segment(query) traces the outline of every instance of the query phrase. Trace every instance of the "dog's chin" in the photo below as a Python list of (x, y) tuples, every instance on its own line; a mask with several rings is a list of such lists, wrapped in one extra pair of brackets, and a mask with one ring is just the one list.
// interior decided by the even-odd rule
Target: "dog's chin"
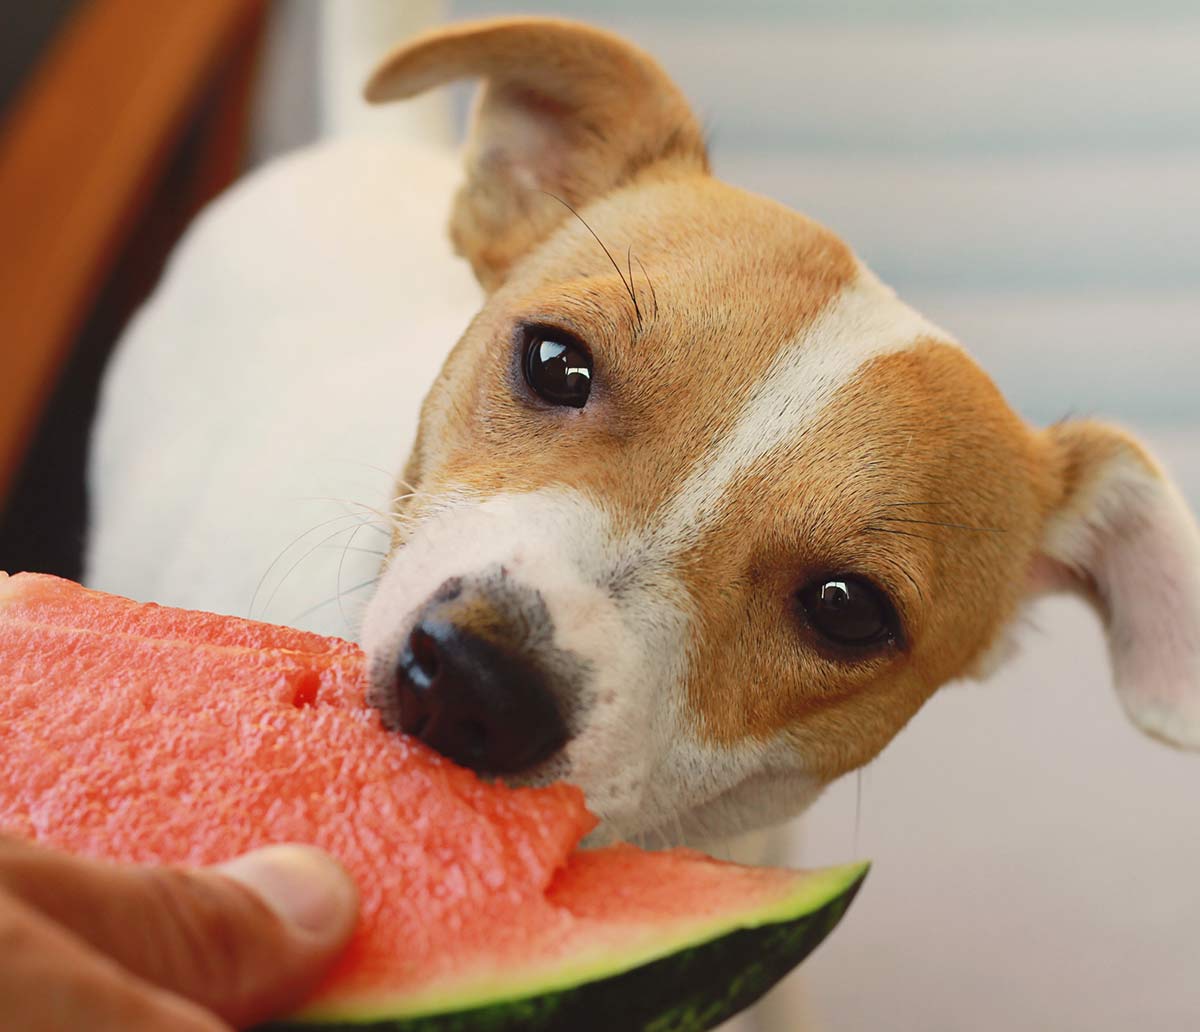
[(626, 842), (651, 851), (672, 849), (678, 847), (705, 848), (711, 844), (688, 833), (688, 827), (695, 828), (695, 822), (691, 814), (685, 813), (656, 824), (651, 821), (624, 820), (618, 821), (606, 820), (598, 815), (599, 824), (581, 842), (582, 848), (589, 849), (603, 848), (617, 843)]
[[(802, 813), (819, 796), (822, 786), (808, 775), (775, 773), (753, 776), (712, 797), (675, 807), (662, 807), (631, 809), (624, 800), (608, 806), (610, 794), (603, 785), (589, 791), (589, 785), (581, 784), (590, 809), (599, 822), (580, 844), (592, 850), (624, 841), (652, 851), (683, 847), (697, 849), (729, 860), (746, 857), (739, 844), (777, 827)], [(503, 781), (513, 787), (535, 787), (561, 781), (578, 784), (568, 761), (560, 755), (533, 771), (514, 777), (505, 777)]]
[(715, 814), (710, 806), (705, 805), (670, 816), (657, 815), (657, 820), (610, 821), (600, 818), (600, 824), (582, 840), (581, 847), (587, 849), (603, 848), (621, 842), (627, 842), (650, 851), (668, 850), (680, 847), (698, 850), (724, 859), (741, 859), (738, 844), (748, 836), (768, 831), (776, 822), (763, 823), (743, 820), (719, 826), (714, 823)]
[(818, 780), (797, 771), (772, 771), (750, 776), (712, 797), (673, 809), (607, 818), (602, 808), (595, 809), (601, 824), (586, 838), (584, 846), (593, 848), (625, 840), (650, 850), (688, 847), (727, 858), (738, 858), (746, 855), (740, 844), (778, 827), (801, 814), (815, 801), (824, 787)]

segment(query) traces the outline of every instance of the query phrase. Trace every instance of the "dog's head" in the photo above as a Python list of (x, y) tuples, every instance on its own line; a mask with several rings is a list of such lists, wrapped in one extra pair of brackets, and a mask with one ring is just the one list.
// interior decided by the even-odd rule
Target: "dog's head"
[(827, 782), (873, 758), (942, 683), (981, 671), (997, 656), (1022, 601), (1045, 589), (1078, 588), (1106, 619), (1119, 694), (1131, 717), (1149, 733), (1180, 745), (1200, 747), (1200, 536), (1182, 501), (1149, 456), (1123, 432), (1090, 422), (1028, 429), (963, 350), (887, 290), (831, 231), (796, 213), (711, 178), (700, 127), (677, 89), (649, 56), (609, 34), (559, 21), (517, 20), (464, 25), (418, 39), (387, 58), (368, 86), (373, 100), (405, 97), (460, 76), (485, 79), (450, 231), (490, 295), (432, 387), (400, 493), (394, 549), (364, 625), (374, 700), (390, 725), (405, 728), (463, 763), (522, 782), (563, 776), (581, 785), (611, 834), (706, 841), (770, 823), (801, 810)]

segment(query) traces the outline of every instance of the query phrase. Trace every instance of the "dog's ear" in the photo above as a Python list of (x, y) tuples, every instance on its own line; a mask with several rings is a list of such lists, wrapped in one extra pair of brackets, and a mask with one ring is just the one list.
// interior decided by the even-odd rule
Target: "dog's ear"
[(1075, 590), (1091, 601), (1105, 622), (1116, 688), (1129, 717), (1146, 733), (1174, 745), (1200, 750), (1200, 531), (1184, 500), (1163, 471), (1133, 438), (1101, 423), (1063, 423), (1044, 432), (1059, 495), (1046, 522), (1034, 576), (1034, 590)]
[(483, 78), (466, 154), (467, 179), (456, 200), (450, 228), (457, 249), (470, 261), (482, 285), (490, 290), (502, 283), (510, 267), (569, 215), (562, 202), (578, 208), (651, 167), (668, 163), (707, 172), (704, 137), (683, 95), (651, 57), (620, 38), (590, 27), (555, 19), (521, 18), (461, 24), (422, 35), (399, 47), (378, 66), (366, 86), (366, 96), (372, 103), (404, 98), (456, 79)]

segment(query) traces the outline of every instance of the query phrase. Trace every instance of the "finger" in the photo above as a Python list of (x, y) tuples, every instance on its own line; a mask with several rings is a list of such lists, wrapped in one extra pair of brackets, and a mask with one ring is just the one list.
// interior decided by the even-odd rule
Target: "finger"
[(319, 850), (298, 846), (279, 846), (257, 851), (218, 868), (199, 870), (107, 864), (47, 850), (0, 844), (0, 885), (140, 977), (196, 1002), (236, 1025), (250, 1024), (296, 1007), (308, 994), (349, 937), (356, 919), (357, 893), (338, 863)]
[(0, 897), (0, 1014), (5, 1032), (77, 1032), (80, 1028), (95, 1032), (230, 1032), (228, 1025), (199, 1007), (136, 978), (39, 913), (10, 898)]

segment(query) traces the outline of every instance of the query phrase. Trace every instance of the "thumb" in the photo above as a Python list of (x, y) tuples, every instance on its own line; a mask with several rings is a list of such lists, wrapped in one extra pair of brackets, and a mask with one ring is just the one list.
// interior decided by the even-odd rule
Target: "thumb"
[(218, 867), (200, 870), (104, 864), (40, 850), (32, 855), (35, 862), (3, 871), (6, 887), (137, 976), (194, 1001), (237, 1026), (249, 1025), (292, 1009), (310, 994), (355, 927), (358, 893), (338, 862), (315, 848), (287, 845), (260, 849)]

